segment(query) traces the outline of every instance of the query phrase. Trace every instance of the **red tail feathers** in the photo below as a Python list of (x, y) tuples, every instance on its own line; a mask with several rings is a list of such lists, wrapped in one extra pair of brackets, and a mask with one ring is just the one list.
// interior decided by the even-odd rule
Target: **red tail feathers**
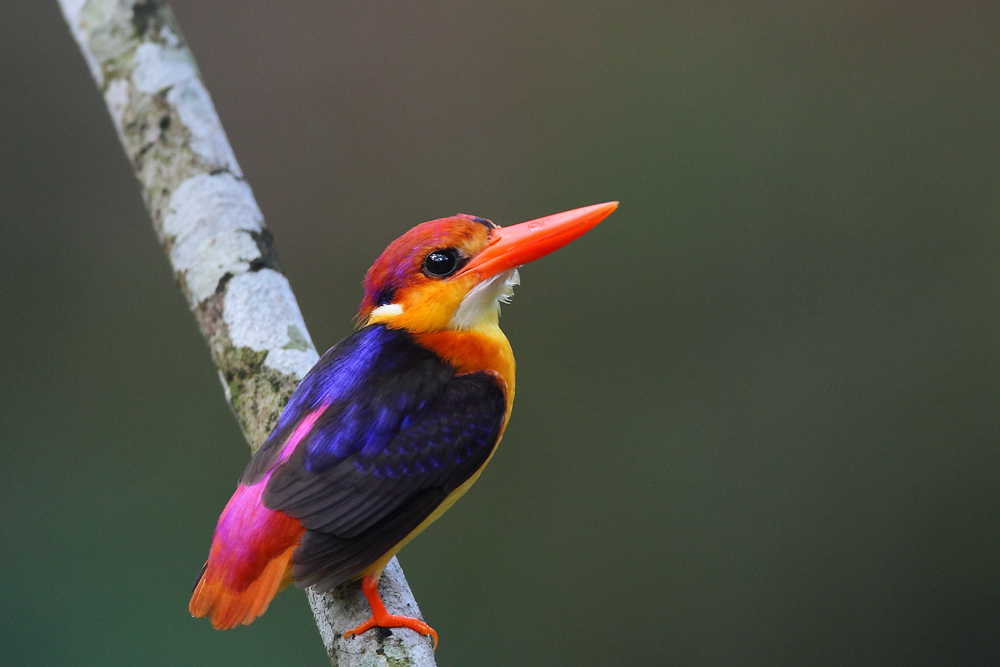
[(241, 590), (227, 585), (225, 574), (217, 571), (206, 571), (196, 586), (188, 608), (194, 617), (209, 616), (212, 626), (216, 629), (228, 629), (241, 625), (247, 625), (265, 612), (270, 602), (280, 589), (291, 582), (286, 576), (294, 545), (278, 557), (269, 562), (257, 579)]
[(282, 512), (269, 510), (261, 502), (261, 496), (269, 475), (259, 483), (249, 487), (240, 485), (221, 516), (214, 536), (209, 558), (195, 588), (188, 608), (194, 617), (209, 616), (215, 629), (227, 629), (248, 624), (264, 613), (275, 594), (290, 582), (290, 562), (292, 554), (304, 531), (300, 523)]
[[(213, 539), (208, 560), (196, 585), (188, 607), (194, 617), (209, 616), (215, 629), (229, 629), (241, 624), (248, 624), (265, 612), (274, 595), (291, 582), (290, 561), (294, 550), (305, 531), (300, 522), (279, 511), (267, 509), (263, 504), (262, 497), (271, 475), (268, 471), (259, 481), (249, 486), (240, 484), (221, 515)], [(324, 404), (310, 412), (299, 422), (283, 447), (275, 465), (285, 461), (308, 433), (329, 404)]]

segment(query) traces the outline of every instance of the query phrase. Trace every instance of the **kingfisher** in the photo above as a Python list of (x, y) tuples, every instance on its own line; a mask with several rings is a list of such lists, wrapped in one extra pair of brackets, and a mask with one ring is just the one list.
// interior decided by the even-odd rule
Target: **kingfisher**
[(217, 523), (207, 560), (195, 585), (189, 608), (194, 617), (209, 617), (214, 628), (225, 629), (248, 624), (264, 613), (276, 593), (291, 583), (324, 591), (359, 578), (373, 615), (343, 635), (349, 637), (376, 627), (407, 627), (438, 641), (437, 633), (420, 619), (389, 614), (378, 593), (378, 580), (391, 558), (462, 496), (478, 478), (496, 450), (510, 416), (515, 392), (515, 363), (510, 344), (499, 327), (500, 304), (508, 302), (519, 279), (517, 268), (556, 250), (589, 231), (618, 207), (610, 201), (502, 228), (481, 217), (457, 215), (419, 224), (391, 243), (366, 274), (357, 330), (325, 353), (296, 388), (268, 438), (252, 458)]

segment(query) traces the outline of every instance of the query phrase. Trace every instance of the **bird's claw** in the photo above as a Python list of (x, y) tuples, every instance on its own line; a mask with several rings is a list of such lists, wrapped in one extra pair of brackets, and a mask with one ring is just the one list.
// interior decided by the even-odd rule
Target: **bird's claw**
[(398, 615), (387, 615), (376, 618), (374, 615), (357, 626), (346, 631), (343, 635), (345, 639), (362, 633), (375, 627), (383, 627), (387, 628), (402, 627), (411, 629), (425, 636), (431, 636), (434, 643), (434, 649), (436, 650), (438, 643), (438, 635), (434, 629), (424, 622), (418, 619), (410, 617)]

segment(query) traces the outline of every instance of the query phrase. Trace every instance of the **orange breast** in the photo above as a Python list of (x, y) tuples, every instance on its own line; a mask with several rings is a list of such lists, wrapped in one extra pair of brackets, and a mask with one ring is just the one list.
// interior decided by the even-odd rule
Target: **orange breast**
[(455, 369), (456, 375), (484, 371), (496, 373), (506, 393), (508, 417), (513, 400), (515, 384), (515, 363), (512, 350), (507, 339), (498, 326), (488, 328), (465, 330), (450, 330), (438, 332), (413, 334), (416, 341), (421, 345), (431, 350), (450, 363)]

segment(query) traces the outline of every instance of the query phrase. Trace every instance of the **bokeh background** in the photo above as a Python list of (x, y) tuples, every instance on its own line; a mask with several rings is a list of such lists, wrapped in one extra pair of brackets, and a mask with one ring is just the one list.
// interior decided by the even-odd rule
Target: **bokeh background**
[[(400, 556), (422, 610), (441, 635), (441, 665), (1000, 665), (1000, 6), (996, 2), (851, 0), (788, 2), (396, 2), (175, 0), (174, 7), (270, 227), (316, 344), (323, 350), (350, 331), (363, 273), (387, 242), (416, 222), (462, 211), (504, 224), (614, 198), (621, 210), (583, 240), (522, 271), (524, 285), (502, 319), (519, 361), (518, 402), (502, 448), (474, 491)], [(219, 634), (186, 614), (187, 599), (215, 523), (248, 457), (200, 335), (171, 277), (103, 104), (53, 1), (0, 2), (0, 665), (324, 665), (326, 660), (302, 592), (285, 592), (252, 627)]]

